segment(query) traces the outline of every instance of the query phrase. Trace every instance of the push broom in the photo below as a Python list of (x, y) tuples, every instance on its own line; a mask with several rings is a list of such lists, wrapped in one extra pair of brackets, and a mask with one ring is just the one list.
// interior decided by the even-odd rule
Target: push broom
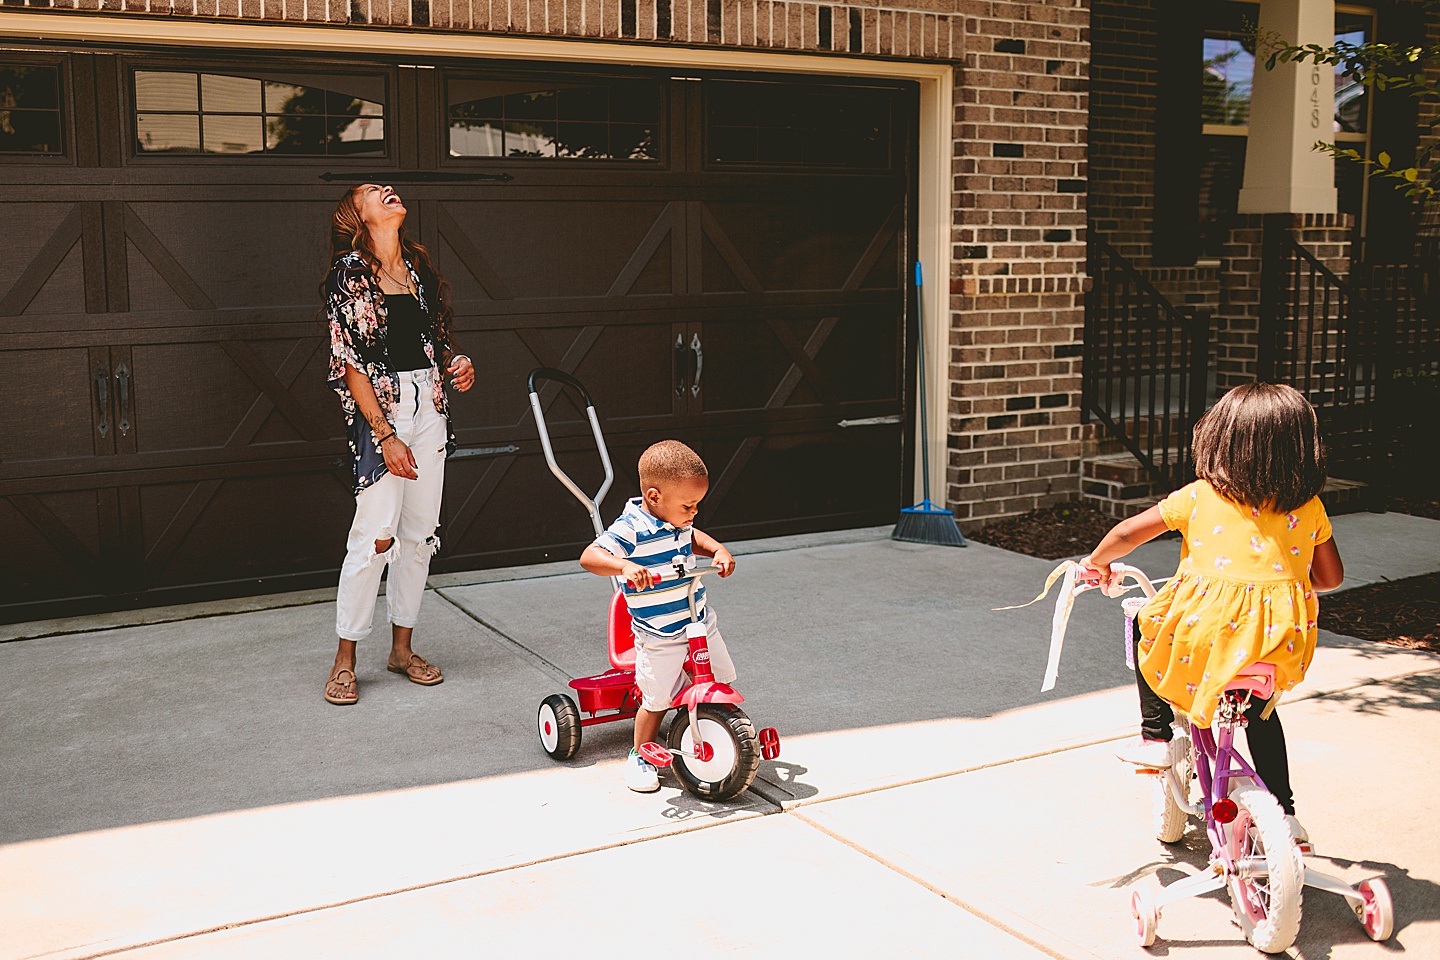
[(965, 547), (967, 543), (960, 531), (952, 512), (930, 501), (930, 489), (926, 376), (923, 311), (923, 281), (921, 265), (918, 259), (915, 264), (915, 279), (919, 325), (919, 335), (917, 339), (917, 363), (919, 370), (919, 397), (920, 441), (922, 457), (922, 478), (924, 499), (915, 506), (901, 509), (900, 516), (891, 536), (893, 540), (939, 545)]

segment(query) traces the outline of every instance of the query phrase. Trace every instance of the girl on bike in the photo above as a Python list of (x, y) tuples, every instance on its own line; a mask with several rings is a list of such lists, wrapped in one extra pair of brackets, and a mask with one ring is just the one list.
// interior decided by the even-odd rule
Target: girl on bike
[(1121, 759), (1157, 769), (1170, 766), (1172, 706), (1187, 714), (1193, 724), (1209, 727), (1224, 687), (1252, 662), (1274, 664), (1276, 697), (1252, 703), (1247, 715), (1247, 739), (1256, 772), (1281, 805), (1296, 844), (1308, 851), (1308, 835), (1295, 817), (1284, 734), (1274, 706), (1281, 693), (1300, 683), (1312, 661), (1318, 633), (1316, 591), (1334, 589), (1343, 581), (1343, 565), (1319, 494), (1325, 482), (1325, 458), (1312, 405), (1291, 386), (1253, 382), (1232, 389), (1195, 424), (1193, 446), (1197, 479), (1139, 515), (1118, 523), (1082, 563), (1086, 581), (1108, 585), (1114, 578), (1110, 564), (1170, 529), (1183, 535), (1178, 570), (1137, 615), (1136, 670), (1141, 709), (1141, 737), (1120, 751)]

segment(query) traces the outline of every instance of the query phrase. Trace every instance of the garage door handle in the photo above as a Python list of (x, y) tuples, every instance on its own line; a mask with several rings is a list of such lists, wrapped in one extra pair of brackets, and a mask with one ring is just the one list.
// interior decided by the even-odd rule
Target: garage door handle
[(683, 338), (683, 334), (677, 334), (674, 350), (675, 392), (677, 396), (683, 395), (685, 383), (688, 377), (688, 363), (689, 359)]
[(698, 333), (694, 333), (690, 346), (694, 356), (694, 372), (691, 387), (692, 396), (698, 396), (703, 372), (703, 348)]
[(100, 363), (94, 371), (95, 393), (95, 399), (98, 417), (97, 430), (102, 437), (107, 437), (110, 430), (109, 415), (109, 372), (104, 365)]
[(127, 435), (131, 425), (129, 420), (130, 404), (130, 374), (126, 365), (123, 361), (116, 367), (115, 376), (118, 386), (118, 417), (117, 428), (122, 435)]

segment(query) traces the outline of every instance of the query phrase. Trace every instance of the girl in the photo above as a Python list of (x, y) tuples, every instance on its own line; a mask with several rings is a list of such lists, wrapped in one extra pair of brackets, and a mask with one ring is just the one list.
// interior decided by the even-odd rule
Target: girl
[(348, 706), (357, 702), (356, 647), (370, 632), (381, 575), (389, 565), (387, 603), (393, 643), (386, 668), (426, 686), (442, 683), (442, 672), (410, 648), (432, 555), (440, 547), (435, 532), (438, 523), (446, 454), (455, 446), (441, 371), (449, 373), (455, 388), (463, 392), (473, 385), (475, 373), (469, 357), (454, 354), (449, 285), (438, 275), (425, 248), (405, 237), (406, 206), (390, 186), (364, 184), (345, 191), (331, 219), (331, 267), (324, 286), (331, 347), (328, 381), (340, 397), (350, 447), (356, 505), (337, 593), (338, 650), (323, 694), (329, 703)]
[[(1175, 574), (1139, 614), (1136, 665), (1142, 719), (1140, 740), (1120, 751), (1121, 759), (1152, 767), (1168, 767), (1173, 704), (1200, 726), (1209, 727), (1224, 687), (1252, 662), (1274, 663), (1277, 695), (1301, 682), (1314, 656), (1318, 605), (1314, 591), (1333, 589), (1343, 581), (1343, 565), (1319, 496), (1325, 480), (1325, 460), (1313, 407), (1290, 386), (1255, 382), (1233, 388), (1196, 423), (1192, 448), (1198, 479), (1144, 512), (1116, 525), (1082, 563), (1086, 581), (1108, 585), (1114, 576), (1109, 564), (1169, 529), (1182, 533), (1181, 561)], [(1308, 850), (1308, 837), (1295, 816), (1283, 729), (1269, 702), (1255, 701), (1248, 712), (1247, 740), (1257, 773), (1280, 804), (1297, 845)]]

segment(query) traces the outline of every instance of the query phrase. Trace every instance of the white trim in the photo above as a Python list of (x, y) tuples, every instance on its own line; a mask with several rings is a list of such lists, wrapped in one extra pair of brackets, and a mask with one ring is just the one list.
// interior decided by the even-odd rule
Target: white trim
[[(75, 13), (33, 13), (9, 10), (0, 18), (0, 40), (28, 40), (127, 43), (181, 47), (244, 47), (285, 52), (439, 56), (720, 69), (902, 79), (916, 81), (920, 86), (917, 200), (918, 254), (925, 268), (924, 308), (927, 330), (932, 496), (944, 502), (948, 419), (949, 289), (954, 266), (950, 254), (950, 214), (954, 206), (951, 179), (953, 134), (954, 66), (947, 63), (864, 59), (832, 54), (810, 54), (710, 48), (699, 49), (583, 39), (547, 39), (481, 34), (431, 33), (374, 28), (240, 22), (216, 22)], [(922, 486), (917, 442), (915, 500)]]

